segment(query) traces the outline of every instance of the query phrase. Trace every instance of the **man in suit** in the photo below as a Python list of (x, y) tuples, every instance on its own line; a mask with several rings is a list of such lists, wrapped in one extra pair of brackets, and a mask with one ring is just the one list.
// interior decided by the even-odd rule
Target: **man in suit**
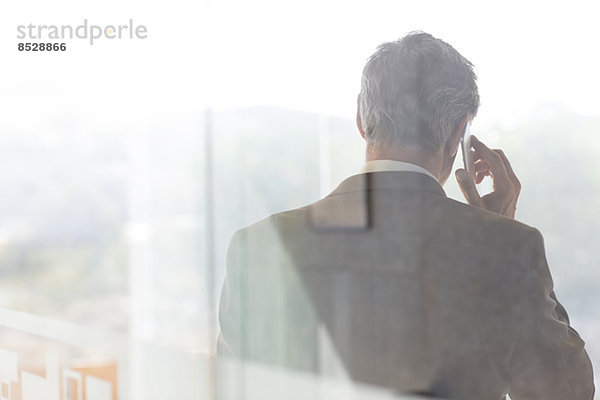
[[(356, 123), (367, 144), (366, 163), (361, 173), (347, 178), (329, 196), (306, 207), (277, 214), (237, 232), (231, 241), (219, 313), (220, 331), (218, 354), (231, 354), (242, 359), (319, 374), (343, 374), (354, 381), (400, 391), (427, 393), (450, 399), (501, 399), (508, 393), (512, 399), (593, 399), (594, 389), (592, 368), (581, 338), (569, 324), (567, 313), (556, 298), (540, 232), (513, 219), (521, 186), (505, 154), (473, 138), (472, 171), (460, 169), (455, 174), (469, 205), (448, 198), (441, 187), (449, 177), (465, 127), (477, 113), (479, 98), (473, 65), (448, 44), (423, 32), (413, 32), (400, 40), (380, 45), (364, 66)], [(474, 185), (488, 175), (493, 179), (494, 191), (481, 198)]]

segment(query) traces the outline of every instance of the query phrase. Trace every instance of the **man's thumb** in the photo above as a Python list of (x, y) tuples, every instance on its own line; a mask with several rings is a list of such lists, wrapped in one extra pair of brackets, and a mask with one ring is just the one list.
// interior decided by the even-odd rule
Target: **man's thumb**
[(469, 174), (465, 169), (458, 169), (455, 173), (456, 178), (458, 182), (460, 188), (464, 196), (468, 203), (475, 206), (479, 206), (481, 202), (481, 198), (478, 193), (474, 181)]

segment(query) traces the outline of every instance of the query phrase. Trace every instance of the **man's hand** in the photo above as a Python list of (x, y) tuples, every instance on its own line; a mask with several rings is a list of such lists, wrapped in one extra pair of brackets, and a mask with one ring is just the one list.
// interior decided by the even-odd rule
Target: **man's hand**
[[(455, 174), (459, 185), (466, 199), (469, 204), (490, 211), (497, 213), (510, 218), (514, 218), (516, 209), (516, 204), (521, 189), (521, 185), (508, 160), (502, 150), (497, 149), (491, 150), (474, 136), (472, 136), (473, 158), (472, 172), (470, 175), (465, 169), (458, 169)], [(481, 182), (485, 176), (490, 176), (493, 181), (493, 192), (481, 197), (478, 192), (475, 185)]]

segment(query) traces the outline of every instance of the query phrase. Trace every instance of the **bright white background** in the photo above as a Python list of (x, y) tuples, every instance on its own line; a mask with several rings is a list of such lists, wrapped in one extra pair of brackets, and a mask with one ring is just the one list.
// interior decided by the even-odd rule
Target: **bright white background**
[[(598, 114), (600, 56), (596, 50), (600, 34), (595, 4), (589, 1), (553, 2), (544, 1), (488, 3), (472, 1), (252, 1), (116, 1), (88, 2), (60, 0), (51, 2), (30, 0), (4, 3), (0, 14), (2, 67), (0, 99), (4, 119), (22, 122), (31, 113), (53, 114), (77, 110), (94, 115), (94, 110), (111, 111), (111, 123), (149, 112), (172, 113), (201, 108), (209, 102), (214, 108), (223, 108), (268, 105), (350, 117), (353, 113), (362, 64), (378, 43), (395, 39), (412, 30), (424, 30), (449, 42), (474, 63), (478, 72), (482, 101), (479, 124), (510, 123), (514, 115), (522, 115), (539, 103), (557, 102), (586, 114)], [(24, 54), (16, 51), (16, 26), (20, 24), (80, 24), (84, 17), (99, 25), (124, 23), (130, 18), (148, 27), (148, 39), (141, 41), (104, 42), (89, 46), (83, 42), (73, 44), (65, 54)]]

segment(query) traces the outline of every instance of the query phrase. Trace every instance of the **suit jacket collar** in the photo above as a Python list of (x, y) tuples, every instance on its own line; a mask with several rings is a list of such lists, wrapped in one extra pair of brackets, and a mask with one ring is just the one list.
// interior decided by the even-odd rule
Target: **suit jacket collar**
[(360, 174), (352, 176), (343, 181), (332, 193), (321, 200), (309, 206), (309, 224), (316, 231), (365, 231), (371, 227), (370, 208), (370, 192), (388, 190), (405, 191), (428, 192), (435, 195), (446, 196), (444, 191), (437, 181), (429, 176), (419, 172), (397, 171), (383, 171), (377, 172)]
[(379, 172), (366, 173), (354, 175), (344, 180), (329, 196), (333, 196), (346, 193), (363, 191), (392, 190), (425, 191), (430, 192), (446, 197), (444, 190), (438, 182), (429, 176), (419, 172), (403, 171), (383, 171)]

